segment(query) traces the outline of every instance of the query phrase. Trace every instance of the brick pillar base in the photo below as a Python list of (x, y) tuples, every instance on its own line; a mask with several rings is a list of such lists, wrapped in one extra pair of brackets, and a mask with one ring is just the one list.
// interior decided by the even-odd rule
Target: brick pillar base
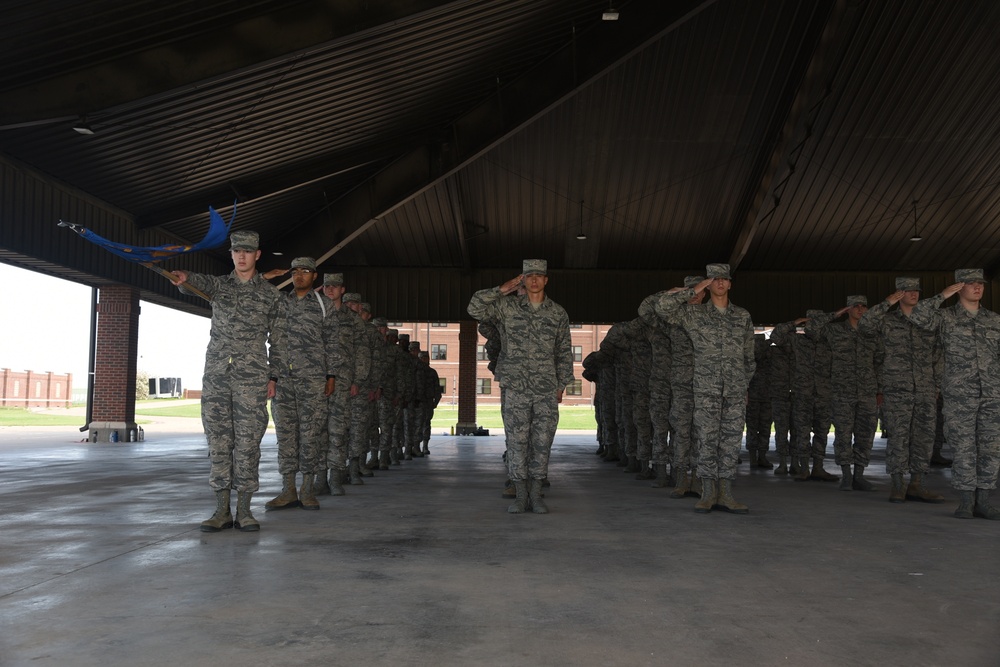
[(94, 392), (89, 442), (128, 442), (132, 434), (138, 431), (135, 421), (135, 397), (139, 304), (139, 290), (123, 286), (106, 286), (99, 289), (95, 358)]
[(476, 416), (476, 387), (477, 365), (476, 357), (478, 338), (478, 323), (473, 320), (460, 320), (459, 344), (458, 397), (458, 421), (455, 428), (456, 435), (472, 435), (477, 431)]

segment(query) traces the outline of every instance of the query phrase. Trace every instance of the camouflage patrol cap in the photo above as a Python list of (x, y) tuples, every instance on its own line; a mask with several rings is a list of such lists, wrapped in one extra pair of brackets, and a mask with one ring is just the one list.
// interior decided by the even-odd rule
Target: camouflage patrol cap
[(419, 341), (411, 341), (410, 343), (409, 341), (408, 349), (411, 351), (419, 351), (420, 349), (420, 345)]
[(523, 260), (522, 271), (522, 275), (533, 275), (531, 274), (547, 275), (547, 260), (541, 259), (528, 259)]
[(233, 232), (230, 237), (231, 241), (231, 250), (244, 250), (255, 251), (259, 249), (259, 234), (254, 231), (245, 230)]
[(323, 284), (325, 286), (344, 286), (344, 277), (343, 273), (328, 273), (324, 275)]
[(825, 314), (823, 310), (815, 309), (810, 309), (806, 311), (806, 317), (811, 320), (821, 317)]
[(921, 291), (920, 278), (908, 277), (897, 277), (895, 280), (895, 289), (901, 291)]
[(398, 338), (399, 333), (397, 329), (391, 328), (387, 328), (386, 335), (387, 337), (392, 338)]
[(342, 300), (345, 303), (357, 302), (360, 303), (362, 298), (360, 293), (349, 292), (343, 295)]
[(426, 351), (420, 351), (418, 355), (418, 358), (423, 359), (428, 359), (428, 361), (430, 357), (428, 352)]
[(410, 335), (405, 333), (400, 333), (399, 332), (398, 337), (399, 342), (404, 343), (408, 343), (410, 338)]
[(846, 306), (852, 307), (858, 305), (867, 306), (868, 304), (866, 296), (862, 295), (849, 295), (846, 300)]
[(983, 283), (985, 282), (983, 269), (960, 269), (955, 271), (955, 276), (956, 282), (978, 282)]
[(302, 268), (315, 272), (317, 267), (315, 259), (308, 257), (297, 257), (291, 261), (291, 269)]
[(382, 317), (377, 317), (372, 320), (373, 324), (377, 327), (387, 327), (387, 322), (386, 318)]
[(371, 313), (372, 311), (370, 303), (366, 302), (362, 302), (361, 305), (361, 311)]
[(717, 263), (707, 265), (706, 270), (706, 274), (708, 278), (717, 279), (731, 279), (730, 266), (729, 264), (721, 264)]
[(685, 288), (693, 288), (706, 279), (701, 276), (685, 276), (683, 283)]

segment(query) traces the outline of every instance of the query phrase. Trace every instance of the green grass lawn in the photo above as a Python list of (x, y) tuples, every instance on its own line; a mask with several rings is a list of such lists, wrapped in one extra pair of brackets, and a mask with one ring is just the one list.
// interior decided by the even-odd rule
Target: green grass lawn
[[(590, 406), (565, 406), (560, 408), (560, 418), (558, 428), (566, 430), (597, 430), (596, 421), (594, 417), (594, 409)], [(436, 431), (443, 429), (449, 429), (457, 423), (457, 406), (449, 405), (439, 405), (434, 414), (432, 421), (432, 428)], [(483, 428), (502, 428), (503, 425), (499, 406), (478, 406), (476, 423)]]
[(23, 408), (5, 407), (0, 407), (0, 426), (83, 426), (84, 418), (79, 416), (43, 414), (35, 413)]

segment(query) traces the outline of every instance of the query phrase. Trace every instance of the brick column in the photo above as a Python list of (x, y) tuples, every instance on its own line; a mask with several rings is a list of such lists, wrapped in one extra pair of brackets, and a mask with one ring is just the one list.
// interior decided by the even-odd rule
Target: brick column
[(477, 365), (476, 357), (478, 338), (478, 323), (473, 320), (460, 320), (459, 343), (458, 400), (458, 422), (455, 428), (456, 435), (463, 435), (474, 434), (477, 429), (476, 418), (476, 387)]
[(131, 431), (136, 430), (135, 417), (135, 393), (139, 308), (139, 293), (137, 289), (123, 286), (107, 286), (99, 288), (99, 300), (97, 306), (97, 322), (95, 358), (94, 392), (89, 441), (94, 442), (109, 442), (117, 430), (119, 442), (127, 442)]

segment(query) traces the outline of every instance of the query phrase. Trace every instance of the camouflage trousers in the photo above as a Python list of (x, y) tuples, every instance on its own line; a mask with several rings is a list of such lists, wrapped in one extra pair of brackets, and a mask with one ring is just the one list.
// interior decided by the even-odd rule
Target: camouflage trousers
[(299, 379), (285, 378), (277, 384), (275, 396), (272, 401), (272, 413), (276, 428), (278, 457), (278, 471), (282, 476), (299, 472), (306, 474), (314, 474), (320, 465), (320, 446), (324, 423), (327, 418), (327, 398), (325, 394), (325, 378), (313, 379)]
[(650, 411), (650, 398), (647, 392), (633, 392), (633, 418), (636, 428), (636, 457), (640, 463), (648, 463), (652, 457), (652, 427)]
[(735, 479), (746, 416), (746, 398), (744, 393), (731, 395), (695, 394), (693, 419), (694, 431), (694, 441), (697, 454), (697, 477), (704, 479)]
[(636, 449), (637, 435), (633, 412), (633, 401), (632, 392), (626, 388), (616, 394), (616, 419), (618, 426), (618, 440), (620, 444), (620, 453), (630, 456), (636, 456)]
[(350, 458), (359, 458), (365, 455), (369, 449), (370, 427), (375, 418), (375, 402), (370, 400), (368, 391), (362, 390), (355, 396), (350, 397), (348, 402), (349, 416), (348, 452)]
[(350, 387), (344, 383), (335, 383), (335, 390), (328, 399), (328, 440), (326, 468), (333, 470), (344, 470), (348, 459), (349, 413)]
[(763, 456), (769, 449), (772, 418), (771, 417), (771, 407), (769, 399), (756, 399), (752, 398), (746, 406), (746, 450), (751, 454), (758, 452)]
[(790, 393), (783, 398), (771, 398), (771, 411), (775, 432), (774, 438), (775, 442), (775, 450), (779, 456), (784, 457), (789, 456), (789, 447), (791, 428), (791, 402)]
[(401, 410), (400, 406), (391, 399), (384, 396), (378, 400), (378, 411), (379, 427), (380, 431), (378, 448), (381, 453), (383, 451), (388, 452), (393, 446), (393, 437), (398, 414)]
[(600, 385), (595, 384), (594, 389), (593, 402), (595, 422), (597, 426), (596, 437), (598, 442), (603, 446), (605, 443), (605, 438), (602, 424), (603, 420), (601, 406), (601, 392)]
[(943, 404), (945, 436), (953, 451), (952, 486), (959, 491), (971, 491), (977, 489), (995, 489), (997, 485), (998, 471), (1000, 464), (1000, 398), (986, 397), (946, 396)]
[(821, 459), (825, 457), (826, 443), (826, 435), (822, 436), (822, 447), (820, 448), (817, 440), (811, 438), (814, 428), (818, 428), (816, 424), (816, 412), (820, 399), (811, 394), (793, 392), (791, 398), (792, 441), (791, 450), (791, 456), (809, 459), (817, 458)]
[(936, 396), (918, 395), (911, 392), (887, 392), (883, 394), (882, 412), (883, 416), (883, 429), (887, 430), (886, 469), (890, 475), (927, 472), (934, 443), (936, 420)]
[(650, 415), (652, 427), (652, 444), (651, 461), (657, 465), (665, 465), (671, 463), (673, 456), (673, 451), (670, 420), (671, 394), (669, 386), (662, 389), (651, 389), (650, 396)]
[(833, 419), (832, 414), (832, 399), (829, 394), (820, 392), (813, 396), (812, 451), (814, 457), (825, 458)]
[(395, 406), (394, 419), (391, 437), (391, 448), (396, 448), (401, 450), (405, 445), (405, 407), (407, 403), (401, 396), (398, 405)]
[(526, 396), (516, 392), (512, 392), (504, 398), (503, 419), (507, 443), (507, 462), (509, 478), (513, 481), (524, 481), (530, 479), (546, 479), (550, 453), (559, 418), (558, 404), (556, 395), (541, 397)]
[(251, 378), (241, 377), (230, 368), (224, 374), (204, 374), (201, 404), (203, 426), (208, 444), (211, 464), (210, 487), (214, 491), (234, 488), (239, 491), (257, 492), (259, 485), (260, 444), (268, 423), (267, 402), (267, 377), (259, 374)]
[(877, 423), (877, 412), (876, 397), (865, 399), (850, 399), (834, 398), (832, 403), (833, 421), (835, 432), (834, 445), (835, 457), (837, 465), (857, 465), (865, 467), (869, 464)]
[(414, 448), (418, 447), (422, 430), (420, 401), (412, 401), (410, 405), (404, 408), (404, 446)]
[(612, 387), (601, 391), (601, 409), (602, 427), (601, 429), (605, 439), (605, 445), (613, 452), (618, 450), (619, 440), (619, 430), (616, 409), (615, 393)]
[(435, 408), (429, 403), (422, 407), (422, 422), (421, 441), (429, 441), (431, 434), (431, 422)]
[(694, 469), (697, 464), (697, 451), (693, 448), (694, 438), (694, 397), (691, 386), (685, 388), (673, 386), (670, 413), (670, 422), (673, 439), (673, 451), (672, 468), (684, 472)]

